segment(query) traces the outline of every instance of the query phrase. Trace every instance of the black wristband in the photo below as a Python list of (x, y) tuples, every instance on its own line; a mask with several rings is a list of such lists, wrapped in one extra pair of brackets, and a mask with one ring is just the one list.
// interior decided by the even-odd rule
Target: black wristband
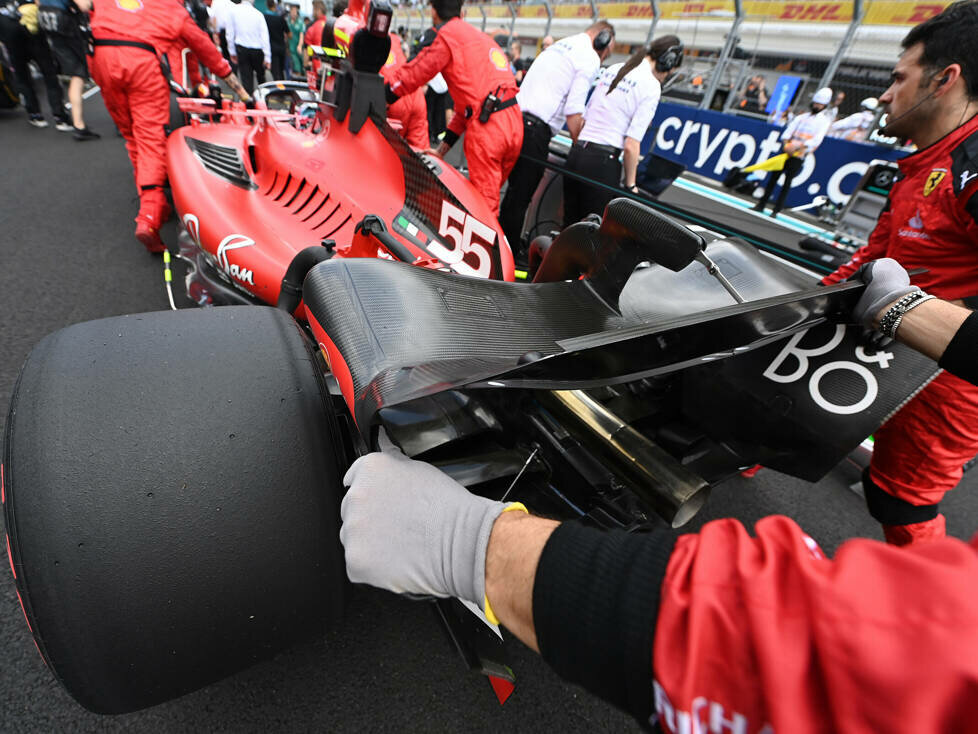
[(945, 350), (938, 363), (940, 367), (957, 376), (974, 384), (978, 384), (978, 364), (975, 356), (978, 345), (978, 312), (974, 312), (963, 322)]
[(541, 655), (562, 677), (583, 687), (635, 716), (641, 722), (647, 722), (653, 708), (652, 684), (654, 636), (661, 586), (677, 534), (668, 530), (629, 535), (623, 531), (604, 532), (568, 521), (554, 531), (543, 550), (535, 577), (533, 600), (534, 624)]
[(454, 145), (458, 140), (460, 136), (456, 133), (448, 130), (445, 130), (443, 137), (443, 141), (450, 147), (454, 146)]

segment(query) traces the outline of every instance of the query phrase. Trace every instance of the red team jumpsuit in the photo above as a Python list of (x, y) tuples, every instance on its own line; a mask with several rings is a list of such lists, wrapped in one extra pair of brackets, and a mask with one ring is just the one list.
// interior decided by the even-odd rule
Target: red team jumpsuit
[[(891, 256), (907, 269), (926, 268), (929, 272), (913, 277), (912, 282), (931, 294), (948, 301), (978, 295), (978, 116), (943, 138), (898, 162), (902, 178), (892, 187), (888, 204), (867, 244), (849, 262), (823, 280), (827, 285), (847, 279), (865, 262)], [(915, 507), (936, 505), (960, 480), (963, 466), (978, 453), (978, 388), (944, 371), (875, 433), (875, 443), (869, 478), (887, 494)], [(944, 535), (944, 516), (939, 514), (933, 519), (907, 523), (883, 524), (887, 541), (901, 545)]]
[[(424, 96), (418, 88), (412, 93), (402, 96), (399, 100), (388, 107), (388, 117), (400, 123), (401, 127), (401, 134), (414, 149), (426, 150), (430, 144), (427, 115), (427, 108)], [(380, 72), (389, 84), (396, 69), (408, 62), (401, 46), (401, 38), (396, 34), (391, 33), (391, 52), (385, 65)]]
[(675, 544), (663, 583), (653, 645), (651, 707), (668, 733), (794, 734), (850, 732), (869, 734), (964, 732), (978, 729), (978, 583), (978, 535), (968, 544), (948, 537), (902, 549), (866, 539), (847, 540), (830, 560), (790, 518), (774, 516), (758, 521), (753, 539), (735, 519), (709, 522), (698, 534), (681, 536)]
[(487, 123), (481, 123), (478, 118), (487, 94), (494, 93), (503, 101), (513, 99), (518, 89), (507, 58), (490, 37), (459, 18), (452, 18), (441, 26), (433, 43), (424, 49), (411, 61), (395, 70), (391, 75), (390, 88), (395, 95), (402, 97), (418, 89), (438, 73), (442, 73), (455, 104), (455, 114), (448, 126), (448, 131), (456, 136), (465, 133), (464, 151), (468, 162), (470, 180), (498, 217), (499, 191), (519, 156), (523, 134), (522, 114), (515, 104), (491, 115)]
[[(108, 111), (125, 140), (140, 196), (140, 209), (136, 218), (137, 233), (148, 228), (156, 241), (140, 238), (150, 251), (162, 251), (157, 232), (170, 213), (162, 187), (167, 181), (165, 125), (170, 121), (169, 87), (161, 71), (157, 54), (166, 52), (177, 43), (189, 47), (206, 66), (223, 78), (232, 71), (206, 33), (201, 31), (179, 0), (95, 0), (91, 26), (96, 46), (91, 65), (92, 76), (99, 86)], [(115, 46), (98, 45), (105, 40), (147, 44), (155, 50), (125, 45)]]

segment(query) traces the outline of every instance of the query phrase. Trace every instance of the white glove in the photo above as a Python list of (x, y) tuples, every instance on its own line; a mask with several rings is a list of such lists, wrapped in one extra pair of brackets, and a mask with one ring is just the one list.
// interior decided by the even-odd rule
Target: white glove
[(386, 452), (365, 455), (353, 463), (342, 481), (350, 487), (341, 504), (342, 525), (339, 538), (345, 549), (347, 572), (351, 581), (368, 584), (399, 593), (411, 593), (463, 599), (474, 603), (484, 610), (486, 550), (495, 519), (510, 505), (476, 496), (432, 465), (409, 459), (397, 450), (387, 453), (385, 445), (392, 446), (382, 431), (381, 446)]

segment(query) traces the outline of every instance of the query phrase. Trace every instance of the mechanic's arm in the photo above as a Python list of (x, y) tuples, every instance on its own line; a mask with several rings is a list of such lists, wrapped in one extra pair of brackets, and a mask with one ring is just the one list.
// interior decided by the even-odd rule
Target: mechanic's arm
[(87, 13), (91, 11), (93, 5), (92, 0), (73, 0), (76, 7), (82, 12)]
[[(922, 302), (903, 315), (895, 334), (897, 339), (938, 362), (942, 368), (973, 384), (978, 384), (978, 313), (962, 306), (935, 298)], [(871, 328), (877, 328), (883, 316), (902, 297), (920, 289), (910, 285), (909, 275), (897, 261), (890, 258), (883, 258), (869, 263), (859, 271), (858, 276), (867, 286), (853, 310), (854, 319)]]
[(189, 16), (181, 26), (181, 38), (184, 44), (190, 47), (193, 52), (203, 64), (221, 78), (242, 101), (248, 101), (252, 98), (243, 87), (239, 79), (233, 72), (230, 65), (223, 57), (218, 47), (213, 44), (207, 34), (196, 25)]
[(631, 189), (637, 186), (636, 180), (638, 163), (640, 158), (640, 141), (627, 135), (624, 139), (623, 158), (624, 180), (624, 185), (626, 189)]
[(451, 50), (442, 36), (437, 36), (432, 44), (423, 49), (414, 59), (397, 67), (391, 75), (391, 80), (387, 87), (387, 101), (392, 104), (396, 99), (411, 93), (424, 85), (433, 77), (444, 69), (451, 59)]

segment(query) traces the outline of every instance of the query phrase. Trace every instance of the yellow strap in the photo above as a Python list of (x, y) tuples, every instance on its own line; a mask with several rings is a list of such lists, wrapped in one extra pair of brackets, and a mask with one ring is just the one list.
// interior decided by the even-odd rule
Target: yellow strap
[[(484, 610), (487, 620), (492, 624), (497, 626), (501, 623), (494, 613), (490, 605), (487, 594), (484, 597)], [(511, 511), (521, 511), (527, 514), (530, 514), (524, 504), (520, 502), (514, 502), (507, 506), (500, 514)]]

